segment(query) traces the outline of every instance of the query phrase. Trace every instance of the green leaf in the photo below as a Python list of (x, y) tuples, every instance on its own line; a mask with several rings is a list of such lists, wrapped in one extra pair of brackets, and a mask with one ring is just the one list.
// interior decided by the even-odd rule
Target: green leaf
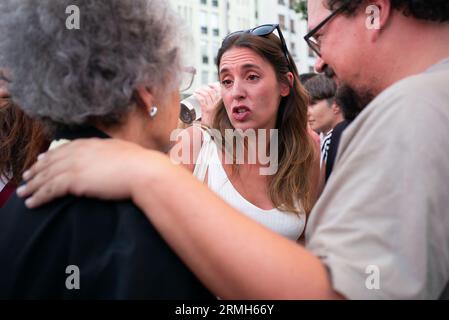
[(293, 9), (294, 7), (295, 11), (299, 13), (300, 14), (302, 19), (307, 20), (307, 0), (294, 0)]

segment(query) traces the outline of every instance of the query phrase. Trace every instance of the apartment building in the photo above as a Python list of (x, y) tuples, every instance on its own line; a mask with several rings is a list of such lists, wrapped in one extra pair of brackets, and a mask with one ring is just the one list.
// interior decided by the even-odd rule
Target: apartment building
[(169, 0), (174, 8), (184, 20), (186, 27), (190, 29), (192, 40), (194, 44), (190, 54), (194, 56), (189, 60), (197, 70), (197, 75), (192, 89), (218, 80), (216, 65), (216, 55), (224, 37), (231, 32), (247, 29), (266, 23), (279, 23), (290, 51), (298, 65), (300, 73), (305, 73), (313, 70), (314, 58), (303, 39), (307, 31), (306, 22), (293, 10), (293, 0)]

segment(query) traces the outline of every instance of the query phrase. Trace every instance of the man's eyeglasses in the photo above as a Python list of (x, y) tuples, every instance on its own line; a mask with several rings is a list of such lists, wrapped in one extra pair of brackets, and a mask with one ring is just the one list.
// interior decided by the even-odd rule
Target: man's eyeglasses
[(180, 87), (180, 92), (184, 92), (188, 90), (192, 85), (193, 84), (196, 73), (196, 69), (193, 67), (186, 67), (182, 69), (182, 75)]
[(346, 7), (345, 5), (344, 5), (334, 11), (320, 23), (318, 25), (305, 35), (304, 39), (307, 43), (310, 48), (320, 57), (321, 57), (321, 44), (319, 38), (316, 38), (316, 33), (322, 28), (332, 19), (338, 14), (342, 12)]
[(279, 37), (281, 41), (282, 49), (287, 60), (290, 69), (294, 68), (289, 57), (289, 54), (285, 39), (283, 35), (279, 24), (266, 24), (250, 29), (233, 32), (226, 36), (227, 37), (223, 40), (223, 44), (230, 38), (236, 35), (241, 34), (247, 33), (258, 36), (263, 36), (261, 37), (267, 36), (274, 32), (276, 30), (278, 31)]

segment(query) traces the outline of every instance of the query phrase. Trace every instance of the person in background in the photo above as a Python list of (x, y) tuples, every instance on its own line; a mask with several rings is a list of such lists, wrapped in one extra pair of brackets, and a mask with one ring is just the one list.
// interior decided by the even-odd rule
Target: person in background
[(22, 175), (36, 160), (38, 155), (46, 150), (49, 142), (41, 124), (37, 121), (31, 119), (17, 106), (12, 101), (6, 88), (6, 77), (4, 80), (0, 80), (0, 208), (6, 203), (22, 180)]
[[(306, 73), (302, 74), (299, 76), (300, 82), (304, 87), (305, 82), (319, 74), (312, 72), (310, 73)], [(310, 122), (308, 128), (309, 134), (313, 139), (318, 148), (320, 148), (320, 137), (310, 126)]]
[(329, 146), (332, 136), (332, 132), (335, 126), (344, 120), (341, 108), (336, 102), (335, 98), (337, 89), (337, 87), (334, 81), (323, 74), (315, 76), (305, 82), (304, 86), (309, 95), (311, 101), (309, 102), (308, 111), (308, 119), (311, 128), (320, 135), (321, 142), (320, 144), (321, 156), (320, 167), (323, 169), (326, 165)]
[[(177, 17), (164, 0), (77, 0), (83, 23), (81, 30), (72, 31), (65, 28), (65, 8), (71, 4), (70, 0), (47, 1), (21, 0), (2, 0), (0, 4), (0, 30), (14, 30), (14, 36), (0, 33), (0, 65), (7, 66), (14, 80), (7, 85), (12, 98), (34, 120), (42, 120), (45, 129), (52, 134), (51, 150), (70, 141), (88, 137), (106, 140), (120, 139), (145, 148), (165, 152), (171, 147), (170, 132), (176, 128), (180, 111), (179, 100), (179, 85), (181, 81), (181, 36)], [(38, 210), (27, 210), (23, 200), (14, 195), (0, 211), (0, 299), (215, 299), (176, 255), (139, 209), (130, 201), (104, 201), (70, 196), (57, 200)], [(14, 155), (6, 154), (6, 161), (13, 161)], [(24, 132), (13, 132), (15, 138)]]
[(300, 75), (299, 78), (302, 85), (305, 85), (305, 82), (314, 77), (319, 74), (317, 73), (313, 73), (314, 72), (310, 73), (305, 73)]
[(299, 81), (301, 81), (301, 84), (304, 85), (305, 85), (307, 81), (318, 75), (320, 73), (310, 72), (308, 73), (304, 73), (300, 75), (299, 76)]
[[(10, 102), (10, 98), (8, 93), (5, 87), (4, 88), (4, 83), (2, 71), (0, 69), (0, 77), (1, 75), (0, 82), (0, 122), (3, 117), (3, 112), (4, 108), (8, 106)], [(3, 171), (10, 171), (8, 170), (0, 170), (0, 209), (6, 200), (8, 198), (9, 198), (11, 191), (7, 190), (8, 191), (3, 191), (8, 182), (8, 178), (4, 177)], [(1, 128), (3, 126), (0, 126), (0, 130)]]
[(329, 144), (326, 163), (325, 180), (326, 182), (330, 178), (337, 155), (341, 137), (346, 128), (351, 124), (364, 108), (361, 103), (358, 99), (357, 94), (353, 90), (353, 89), (347, 86), (344, 86), (337, 89), (335, 100), (336, 103), (341, 109), (345, 120), (336, 125), (332, 131), (332, 135), (331, 140)]

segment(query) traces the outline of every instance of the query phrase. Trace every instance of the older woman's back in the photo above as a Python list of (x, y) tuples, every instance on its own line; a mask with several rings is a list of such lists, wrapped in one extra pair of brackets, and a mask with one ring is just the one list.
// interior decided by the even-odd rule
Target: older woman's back
[[(0, 299), (37, 299), (41, 298), (60, 299), (204, 299), (213, 298), (181, 261), (170, 249), (141, 211), (130, 201), (112, 202), (83, 198), (65, 197), (36, 210), (27, 209), (22, 200), (15, 197), (0, 211)], [(61, 132), (56, 138), (96, 137), (107, 138), (107, 136), (94, 128), (80, 128)]]
[[(81, 29), (66, 29), (67, 9), (72, 1), (3, 0), (0, 4), (0, 30), (14, 30), (14, 38), (0, 33), (0, 65), (7, 66), (12, 78), (9, 88), (11, 95), (24, 111), (33, 118), (43, 120), (46, 127), (54, 133), (54, 139), (105, 138), (119, 138), (161, 150), (170, 139), (165, 131), (177, 125), (176, 75), (180, 69), (179, 44), (177, 40), (177, 24), (164, 0), (78, 0)], [(77, 197), (65, 197), (37, 210), (27, 210), (23, 201), (14, 196), (0, 212), (0, 298), (169, 299), (214, 298), (210, 294), (172, 251), (140, 211), (129, 200), (125, 202), (93, 200)], [(163, 102), (167, 95), (172, 103)]]

